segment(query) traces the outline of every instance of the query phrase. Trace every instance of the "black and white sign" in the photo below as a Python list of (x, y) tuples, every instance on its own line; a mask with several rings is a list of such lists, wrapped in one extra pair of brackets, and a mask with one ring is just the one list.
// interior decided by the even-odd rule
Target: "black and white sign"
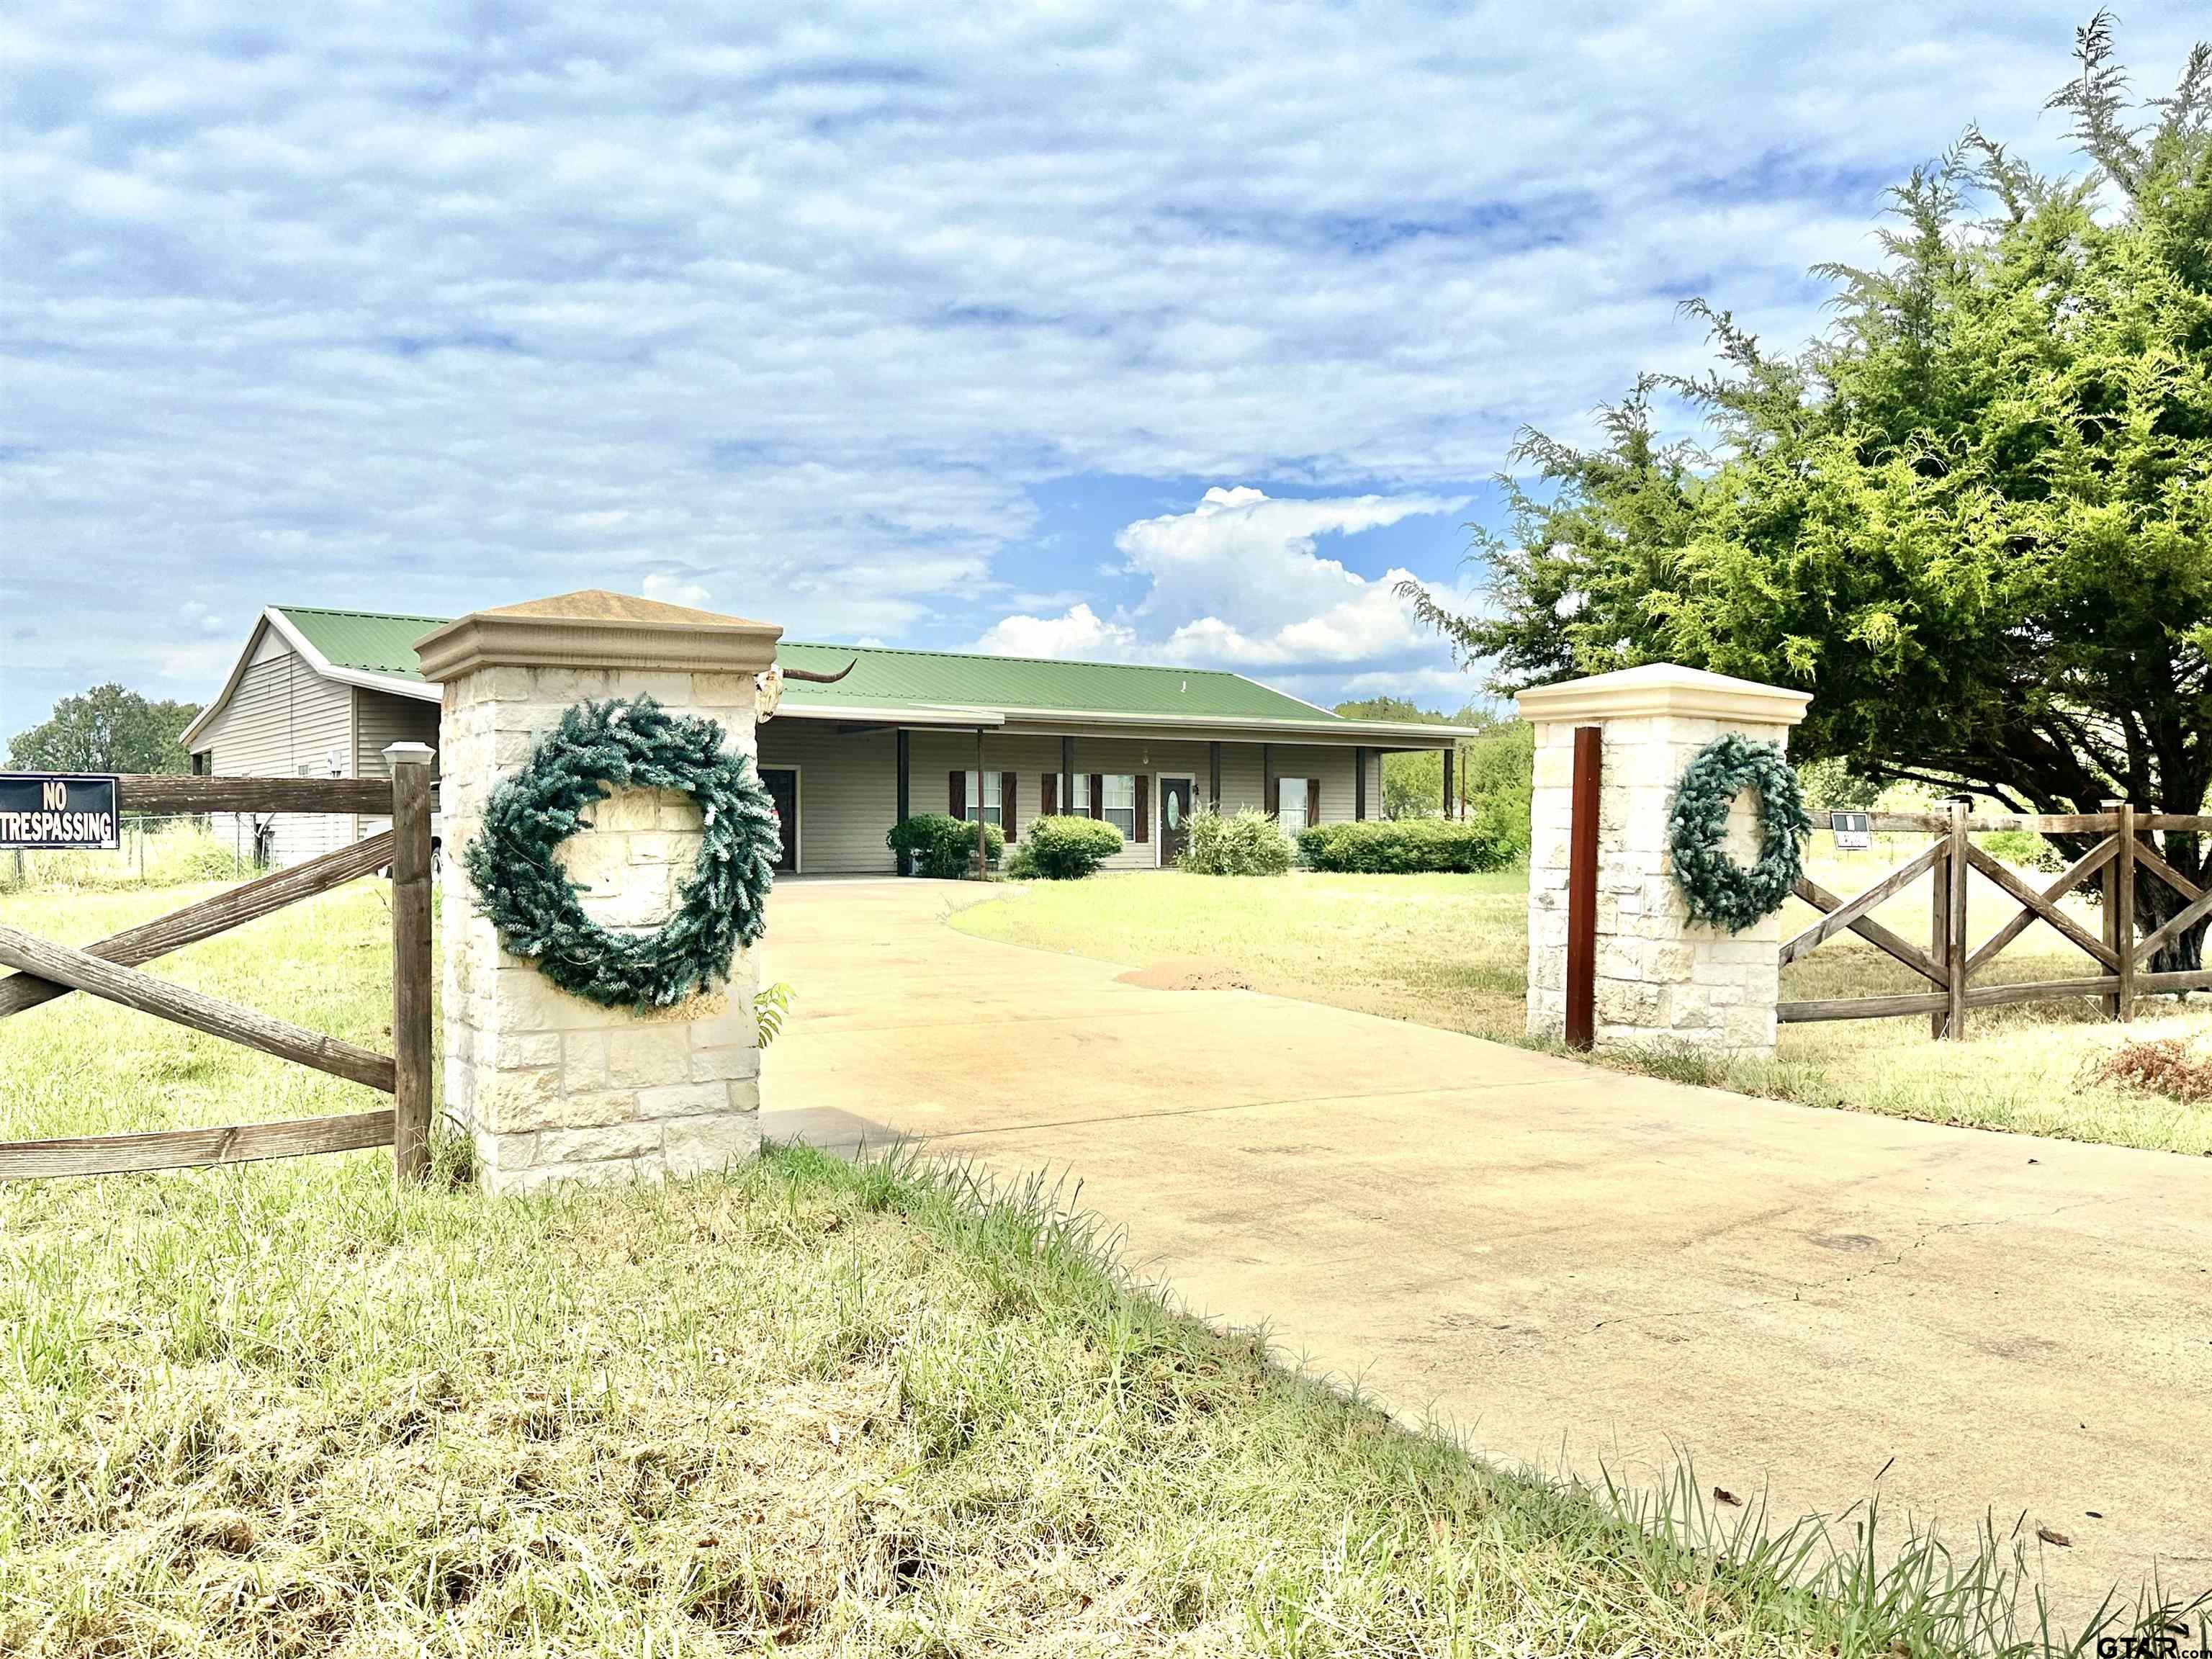
[(1863, 811), (1834, 811), (1830, 814), (1830, 826), (1837, 850), (1866, 850), (1871, 848), (1870, 814)]
[(114, 849), (120, 846), (117, 778), (112, 776), (0, 774), (0, 848)]

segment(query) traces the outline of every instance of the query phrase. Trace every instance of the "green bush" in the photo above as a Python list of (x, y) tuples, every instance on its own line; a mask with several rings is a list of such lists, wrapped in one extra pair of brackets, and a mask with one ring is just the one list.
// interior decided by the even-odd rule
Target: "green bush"
[(1287, 873), (1295, 860), (1295, 848), (1273, 817), (1249, 808), (1226, 817), (1210, 806), (1200, 805), (1187, 817), (1188, 842), (1177, 863), (1182, 870), (1196, 874), (1233, 876), (1274, 876)]
[(1494, 823), (1482, 820), (1453, 822), (1437, 819), (1340, 823), (1307, 829), (1297, 838), (1300, 854), (1309, 866), (1318, 871), (1374, 873), (1449, 872), (1473, 873), (1504, 869), (1515, 861), (1518, 849)]
[(2040, 835), (2030, 830), (2014, 829), (1992, 831), (1976, 837), (1984, 850), (2003, 863), (2056, 874), (2065, 864), (2057, 849)]
[[(916, 815), (894, 825), (885, 838), (894, 854), (912, 857), (916, 875), (934, 879), (961, 879), (973, 877), (977, 826), (972, 822), (940, 813)], [(985, 825), (988, 862), (997, 866), (1004, 852), (1005, 836), (997, 825)]]
[(1075, 816), (1043, 816), (1028, 821), (1018, 855), (1032, 872), (1046, 879), (1076, 879), (1087, 876), (1124, 849), (1124, 838), (1117, 827), (1105, 821)]

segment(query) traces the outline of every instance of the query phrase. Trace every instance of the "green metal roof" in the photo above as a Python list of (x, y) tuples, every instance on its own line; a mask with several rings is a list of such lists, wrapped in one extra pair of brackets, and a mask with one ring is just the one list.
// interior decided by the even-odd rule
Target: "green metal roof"
[[(1220, 671), (1014, 658), (972, 653), (784, 641), (777, 648), (781, 665), (833, 673), (852, 660), (853, 672), (834, 685), (786, 681), (785, 702), (883, 708), (952, 707), (1227, 719), (1336, 720), (1328, 712), (1234, 673)], [(333, 665), (419, 680), (414, 643), (448, 618), (281, 605), (282, 615)]]
[(451, 619), (441, 617), (332, 610), (286, 605), (276, 608), (332, 665), (413, 679), (421, 678), (414, 642)]

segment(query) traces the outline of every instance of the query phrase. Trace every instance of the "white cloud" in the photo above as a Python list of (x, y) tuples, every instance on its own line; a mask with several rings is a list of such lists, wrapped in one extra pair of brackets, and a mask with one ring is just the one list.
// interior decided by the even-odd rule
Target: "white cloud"
[(994, 623), (972, 645), (974, 650), (996, 655), (1130, 660), (1142, 654), (1135, 630), (1126, 624), (1104, 621), (1096, 615), (1087, 603), (1078, 603), (1060, 617), (1011, 614)]
[[(1338, 678), (1385, 671), (1462, 679), (1447, 666), (1449, 651), (1396, 590), (1413, 573), (1396, 566), (1371, 579), (1317, 551), (1317, 538), (1330, 533), (1350, 537), (1412, 519), (1454, 514), (1467, 505), (1464, 497), (1413, 495), (1309, 499), (1271, 497), (1257, 488), (1215, 486), (1188, 510), (1132, 522), (1115, 538), (1132, 573), (1146, 580), (1143, 595), (1120, 614), (1103, 618), (1085, 601), (1055, 616), (1009, 615), (983, 632), (975, 648), (1003, 654), (1084, 656), (1230, 668), (1279, 678), (1333, 671)], [(1473, 595), (1446, 586), (1455, 603), (1474, 604)]]
[(703, 584), (661, 573), (653, 573), (644, 576), (640, 588), (643, 597), (665, 603), (702, 610), (710, 608), (710, 592)]

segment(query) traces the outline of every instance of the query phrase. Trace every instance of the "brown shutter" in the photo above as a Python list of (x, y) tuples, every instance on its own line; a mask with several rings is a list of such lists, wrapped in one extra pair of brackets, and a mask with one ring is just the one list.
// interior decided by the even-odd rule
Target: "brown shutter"
[(1321, 781), (1317, 775), (1307, 779), (1306, 795), (1306, 823), (1310, 827), (1319, 824), (1321, 813)]
[(964, 818), (966, 807), (963, 770), (956, 769), (950, 771), (950, 814), (956, 818)]
[(1095, 819), (1103, 819), (1103, 775), (1090, 774), (1089, 778), (1089, 816)]
[(1136, 841), (1141, 844), (1150, 841), (1150, 777), (1146, 775), (1136, 775), (1133, 781), (1133, 799)]
[(1041, 810), (1042, 814), (1048, 816), (1054, 815), (1059, 811), (1057, 774), (1046, 773), (1041, 777)]
[(1011, 770), (1001, 774), (1002, 791), (1002, 830), (1006, 841), (1011, 843), (1017, 838), (1017, 774)]

